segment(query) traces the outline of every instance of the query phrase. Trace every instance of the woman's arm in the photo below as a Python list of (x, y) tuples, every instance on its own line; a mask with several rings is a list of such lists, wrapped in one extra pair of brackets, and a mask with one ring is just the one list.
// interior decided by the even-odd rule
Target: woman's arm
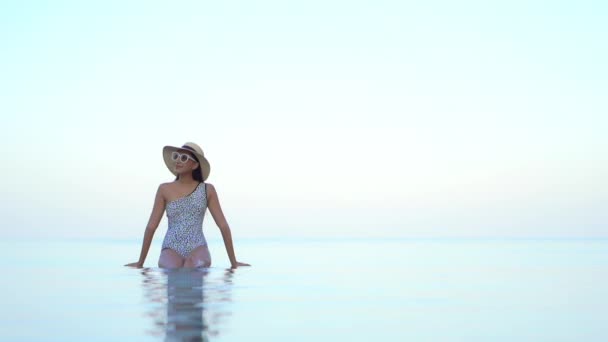
[(163, 194), (163, 185), (161, 184), (158, 188), (156, 194), (152, 212), (145, 230), (139, 261), (125, 265), (126, 266), (143, 267), (143, 265), (150, 247), (154, 234), (161, 220), (165, 210), (165, 198)]
[(238, 262), (235, 255), (232, 237), (230, 228), (223, 214), (216, 189), (211, 183), (207, 183), (207, 191), (208, 207), (215, 222), (221, 232), (227, 252), (232, 268), (235, 268), (239, 266), (250, 266), (249, 264)]

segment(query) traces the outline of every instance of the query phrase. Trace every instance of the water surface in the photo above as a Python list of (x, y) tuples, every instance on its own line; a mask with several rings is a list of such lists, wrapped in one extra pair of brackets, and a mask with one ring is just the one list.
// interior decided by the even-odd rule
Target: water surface
[(608, 304), (608, 240), (495, 240), (387, 239), (321, 240), (260, 239), (235, 241), (238, 259), (252, 264), (252, 268), (226, 269), (229, 264), (221, 241), (209, 241), (214, 266), (207, 269), (162, 270), (155, 266), (161, 246), (153, 244), (143, 269), (125, 268), (123, 264), (134, 261), (139, 253), (140, 241), (1, 241), (3, 279), (1, 283), (0, 336), (2, 340), (106, 341), (111, 340), (148, 341), (171, 340), (247, 341), (302, 341), (347, 339), (351, 341), (606, 341), (605, 310)]

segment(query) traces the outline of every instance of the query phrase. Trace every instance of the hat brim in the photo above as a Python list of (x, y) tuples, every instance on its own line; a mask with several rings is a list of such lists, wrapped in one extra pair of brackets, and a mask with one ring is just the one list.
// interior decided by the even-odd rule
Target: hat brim
[(175, 151), (193, 153), (199, 161), (199, 166), (201, 169), (204, 182), (209, 177), (210, 171), (210, 164), (206, 158), (202, 155), (192, 150), (181, 147), (171, 146), (163, 146), (163, 158), (165, 163), (167, 167), (171, 173), (177, 176), (177, 172), (175, 170), (175, 163), (171, 159), (171, 154)]

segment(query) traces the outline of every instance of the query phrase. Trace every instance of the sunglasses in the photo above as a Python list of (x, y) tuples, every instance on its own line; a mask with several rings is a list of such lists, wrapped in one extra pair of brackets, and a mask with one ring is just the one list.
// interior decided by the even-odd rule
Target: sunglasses
[(171, 157), (171, 159), (175, 162), (180, 161), (178, 162), (185, 163), (186, 163), (189, 159), (196, 163), (197, 162), (194, 158), (187, 154), (183, 154), (176, 152), (172, 152)]

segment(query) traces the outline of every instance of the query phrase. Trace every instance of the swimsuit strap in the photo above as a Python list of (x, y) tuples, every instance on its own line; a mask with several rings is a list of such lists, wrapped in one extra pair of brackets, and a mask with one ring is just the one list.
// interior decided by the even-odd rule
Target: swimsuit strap
[(207, 189), (207, 185), (205, 182), (205, 201), (208, 205)]

